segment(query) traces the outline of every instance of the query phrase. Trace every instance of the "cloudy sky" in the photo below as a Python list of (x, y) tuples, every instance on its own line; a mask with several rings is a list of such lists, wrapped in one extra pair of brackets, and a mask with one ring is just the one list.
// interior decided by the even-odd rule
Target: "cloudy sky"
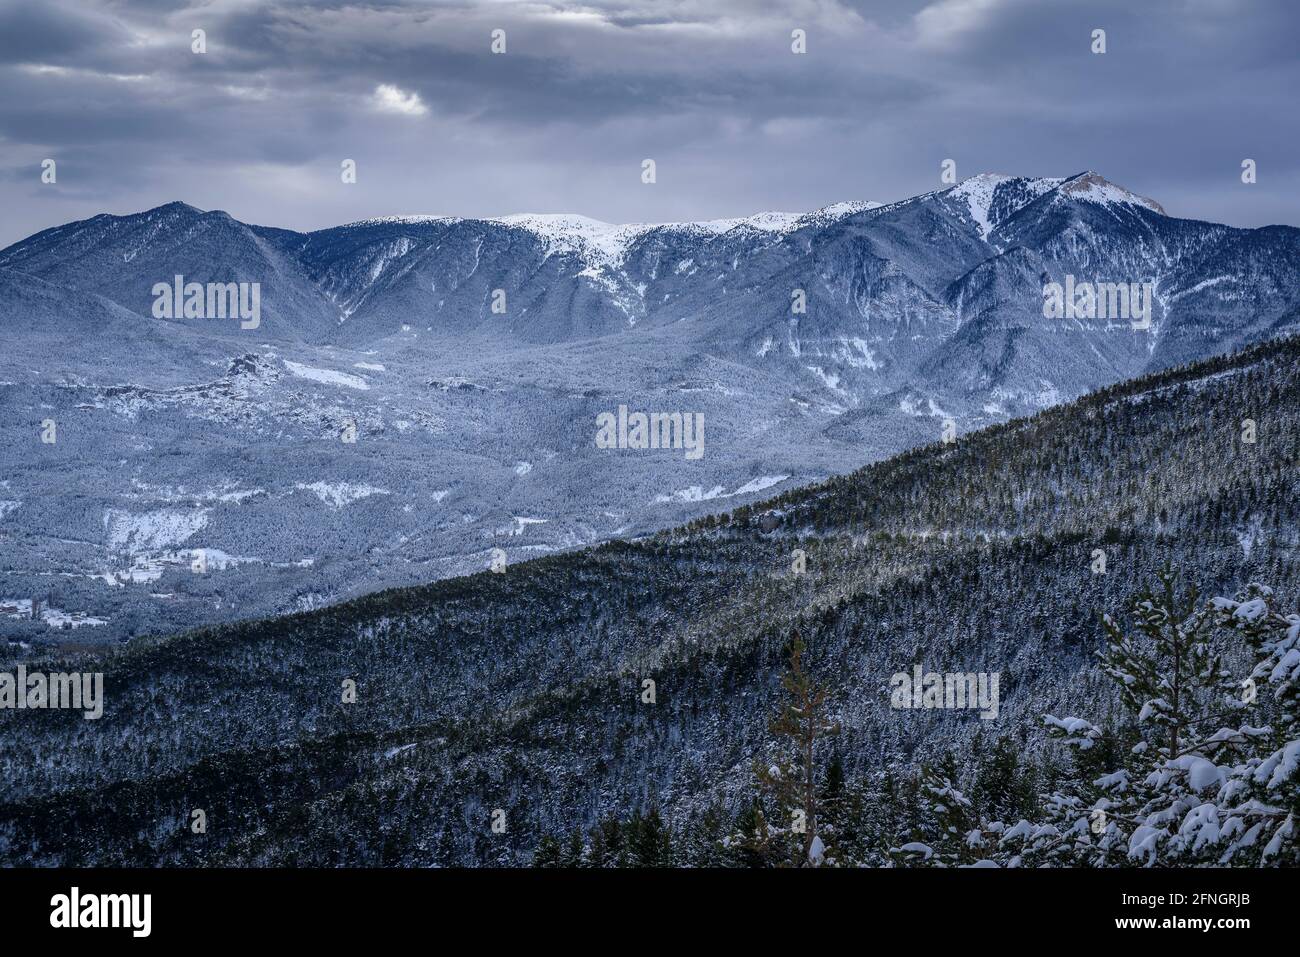
[[(1088, 169), (1161, 202), (1170, 213), (1243, 225), (1300, 224), (1299, 2), (1280, 0), (597, 0), (581, 4), (495, 0), (294, 3), (269, 0), (0, 0), (0, 247), (45, 227), (103, 212), (130, 213), (177, 199), (257, 223), (307, 229), (396, 212), (491, 216), (520, 212), (574, 212), (614, 222), (655, 222), (745, 215), (762, 210), (801, 211), (847, 199), (894, 200), (938, 187), (942, 160), (953, 158), (960, 178), (984, 171), (1060, 177)], [(1258, 162), (1258, 183), (1242, 185), (1239, 168), (1246, 157)], [(57, 183), (41, 184), (41, 161), (57, 160)], [(341, 183), (342, 160), (357, 161), (357, 184)], [(645, 157), (657, 163), (657, 183), (640, 182)], [(1106, 30), (1106, 53), (1091, 53), (1092, 30)], [(206, 30), (207, 53), (191, 52), (194, 29)], [(790, 51), (794, 29), (806, 31), (806, 54)], [(506, 53), (492, 54), (491, 34), (505, 30)]]

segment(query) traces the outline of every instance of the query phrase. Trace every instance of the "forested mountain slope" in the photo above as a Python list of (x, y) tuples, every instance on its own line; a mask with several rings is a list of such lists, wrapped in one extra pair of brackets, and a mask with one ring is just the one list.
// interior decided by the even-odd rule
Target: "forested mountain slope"
[[(834, 746), (843, 774), (862, 777), (948, 755), (961, 771), (982, 741), (1000, 737), (1028, 756), (1043, 751), (1042, 713), (1118, 716), (1118, 701), (1090, 662), (1102, 641), (1096, 613), (1116, 609), (1168, 562), (1209, 591), (1230, 593), (1249, 579), (1272, 583), (1282, 605), (1294, 608), (1300, 587), (1296, 464), (1300, 459), (1300, 340), (1285, 339), (1109, 388), (1065, 406), (913, 451), (837, 479), (671, 532), (368, 597), (313, 612), (137, 642), (101, 657), (28, 664), (50, 671), (103, 669), (107, 702), (100, 721), (60, 711), (0, 711), (0, 858), (7, 863), (404, 864), (526, 863), (541, 837), (652, 806), (678, 826), (744, 805), (771, 743), (767, 728), (789, 639), (796, 628), (807, 643), (806, 666), (828, 690), (840, 731)], [(889, 676), (916, 666), (926, 671), (999, 673), (1001, 702), (995, 721), (972, 712), (891, 710)], [(356, 681), (356, 703), (341, 703), (345, 680)], [(206, 833), (189, 828), (195, 808), (206, 814)]]

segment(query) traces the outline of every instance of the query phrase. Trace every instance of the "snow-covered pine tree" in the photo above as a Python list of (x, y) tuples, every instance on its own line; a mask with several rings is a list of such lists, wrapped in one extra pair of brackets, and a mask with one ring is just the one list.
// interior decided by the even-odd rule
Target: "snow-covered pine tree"
[(1167, 759), (1174, 760), (1196, 746), (1205, 729), (1224, 717), (1223, 696), (1231, 696), (1234, 686), (1229, 672), (1223, 667), (1219, 644), (1212, 642), (1217, 622), (1213, 605), (1202, 606), (1195, 586), (1178, 595), (1176, 573), (1167, 567), (1158, 573), (1159, 589), (1136, 595), (1129, 608), (1134, 627), (1127, 631), (1108, 614), (1102, 620), (1108, 636), (1108, 646), (1100, 655), (1104, 672), (1117, 681), (1125, 703), (1138, 712), (1138, 723), (1165, 729), (1165, 735), (1149, 734), (1151, 745)]
[[(1300, 809), (1300, 616), (1279, 614), (1270, 608), (1271, 589), (1253, 584), (1234, 599), (1217, 598), (1202, 606), (1193, 589), (1179, 598), (1173, 573), (1165, 570), (1159, 594), (1141, 594), (1131, 603), (1132, 631), (1106, 617), (1109, 646), (1101, 655), (1105, 672), (1118, 682), (1124, 700), (1135, 710), (1141, 737), (1120, 768), (1046, 796), (1044, 819), (1036, 823), (1022, 820), (1001, 837), (1002, 859), (1012, 864), (1110, 866), (1138, 863), (1146, 866), (1295, 864), (1299, 854), (1295, 822)], [(1044, 717), (1052, 735), (1079, 751), (1091, 750), (1103, 739), (1102, 730), (1084, 719)], [(1240, 683), (1229, 675), (1220, 653), (1235, 642), (1256, 657), (1248, 678)], [(1258, 701), (1259, 681), (1272, 692), (1267, 702)], [(1259, 724), (1271, 714), (1273, 725)]]
[[(1253, 583), (1232, 599), (1218, 598), (1212, 602), (1224, 626), (1240, 635), (1255, 654), (1256, 665), (1242, 684), (1239, 704), (1247, 719), (1234, 729), (1222, 729), (1216, 737), (1248, 755), (1226, 772), (1215, 802), (1198, 808), (1184, 820), (1178, 837), (1185, 851), (1212, 850), (1217, 864), (1297, 866), (1300, 862), (1300, 722), (1300, 614), (1283, 614), (1275, 610), (1272, 588)], [(1250, 723), (1257, 712), (1270, 723), (1256, 728)]]
[(891, 857), (903, 865), (922, 865), (946, 867), (973, 864), (986, 857), (985, 849), (993, 839), (979, 826), (972, 802), (955, 784), (957, 776), (956, 762), (949, 752), (936, 766), (927, 766), (922, 770), (918, 795), (919, 827), (908, 842), (890, 850)]

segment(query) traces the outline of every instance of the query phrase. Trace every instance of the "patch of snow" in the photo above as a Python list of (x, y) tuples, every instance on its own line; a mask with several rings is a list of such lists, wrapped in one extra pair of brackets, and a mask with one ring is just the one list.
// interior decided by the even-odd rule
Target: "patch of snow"
[(809, 862), (814, 866), (819, 866), (824, 862), (825, 856), (825, 847), (823, 842), (819, 836), (814, 836), (808, 851)]
[(189, 510), (165, 509), (139, 513), (110, 509), (105, 513), (106, 545), (112, 550), (133, 554), (181, 543), (207, 525), (208, 509), (193, 509)]
[(258, 489), (238, 490), (215, 494), (216, 501), (238, 503), (248, 498), (264, 493), (264, 489), (256, 488)]
[(912, 854), (920, 854), (923, 860), (928, 860), (933, 856), (934, 852), (930, 846), (920, 842), (910, 842), (903, 845), (898, 849), (902, 852)]
[[(1243, 551), (1243, 557), (1249, 559), (1255, 543), (1262, 529), (1262, 521), (1256, 520), (1253, 524), (1247, 527), (1237, 530), (1236, 533), (1239, 543)], [(0, 509), (0, 514), (2, 514), (2, 509)]]
[(753, 479), (730, 492), (726, 492), (724, 486), (718, 485), (706, 490), (701, 486), (693, 486), (667, 494), (656, 495), (653, 500), (657, 504), (677, 502), (682, 503), (691, 503), (707, 501), (720, 498), (728, 498), (755, 493), (771, 487), (788, 479), (790, 475), (779, 475), (775, 476), (763, 476)]
[[(864, 339), (856, 338), (840, 338), (839, 343), (841, 348), (835, 352), (834, 357), (854, 368), (864, 368), (875, 371), (881, 368)], [(856, 356), (853, 350), (857, 350)]]
[(546, 524), (549, 520), (540, 518), (516, 516), (512, 516), (515, 526), (508, 532), (512, 536), (522, 535), (530, 525)]
[(333, 483), (320, 481), (309, 484), (297, 483), (294, 488), (314, 493), (324, 504), (336, 509), (340, 508), (355, 501), (375, 495), (385, 495), (392, 494), (387, 490), (365, 484), (356, 484), (343, 482)]
[(696, 485), (666, 495), (662, 494), (656, 495), (654, 499), (654, 503), (683, 502), (687, 503), (707, 501), (724, 496), (724, 486), (718, 485), (706, 491), (702, 486)]
[(996, 187), (1011, 178), (1000, 174), (984, 173), (969, 178), (953, 188), (950, 196), (966, 200), (971, 218), (975, 223), (982, 239), (987, 240), (994, 227), (989, 218)]
[[(51, 628), (60, 630), (66, 628), (73, 629), (85, 626), (94, 627), (107, 624), (109, 619), (95, 617), (82, 612), (68, 612), (61, 609), (42, 605), (38, 613), (38, 619)], [(0, 599), (0, 617), (19, 620), (32, 620), (32, 599)]]
[(1219, 768), (1212, 762), (1203, 758), (1192, 756), (1187, 769), (1189, 787), (1196, 792), (1200, 792), (1211, 786), (1216, 786), (1222, 783), (1223, 775)]
[(840, 391), (839, 386), (840, 377), (834, 373), (829, 373), (819, 366), (810, 365), (804, 367), (815, 374), (827, 388), (836, 391)]
[[(1005, 184), (1012, 184), (1017, 210), (1064, 183), (1062, 179), (1013, 177), (995, 173), (983, 173), (964, 180), (948, 191), (949, 197), (965, 201), (970, 217), (975, 223), (981, 239), (987, 242), (989, 236), (999, 224), (993, 221), (994, 204), (999, 187)], [(1008, 218), (1005, 210), (998, 219)]]
[(737, 488), (730, 496), (736, 496), (758, 492), (773, 486), (788, 479), (790, 475), (779, 475), (775, 476), (761, 476), (752, 480)]
[(361, 390), (369, 390), (369, 384), (361, 377), (333, 370), (314, 368), (287, 360), (283, 360), (286, 367), (294, 376), (325, 384), (336, 385)]
[(1168, 301), (1173, 302), (1186, 296), (1194, 294), (1204, 289), (1218, 284), (1222, 282), (1240, 282), (1239, 277), (1227, 275), (1222, 275), (1200, 281), (1190, 288), (1174, 293), (1168, 297)]
[(378, 279), (389, 263), (406, 255), (416, 245), (410, 237), (404, 237), (391, 244), (371, 262), (369, 280), (372, 283)]

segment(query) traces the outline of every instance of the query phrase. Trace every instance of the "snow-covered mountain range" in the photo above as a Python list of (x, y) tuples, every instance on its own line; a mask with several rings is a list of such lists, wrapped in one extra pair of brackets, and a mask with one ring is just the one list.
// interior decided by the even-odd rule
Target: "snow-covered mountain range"
[[(311, 607), (391, 585), (414, 584), (486, 566), (500, 548), (508, 562), (611, 538), (633, 536), (836, 473), (914, 446), (1054, 405), (1109, 384), (1300, 329), (1300, 230), (1285, 225), (1246, 230), (1168, 216), (1158, 204), (1088, 172), (1058, 180), (986, 175), (896, 203), (841, 203), (806, 214), (773, 213), (702, 223), (616, 226), (568, 215), (382, 217), (309, 233), (257, 226), (177, 202), (128, 217), (104, 215), (43, 231), (0, 252), (0, 609), (35, 599), (77, 621), (104, 621), (76, 632), (105, 639)], [(703, 414), (706, 452), (696, 461), (676, 451), (597, 448), (596, 417), (619, 410)], [(1044, 285), (1085, 282), (1152, 284), (1150, 328), (1111, 318), (1044, 318)], [(261, 321), (252, 329), (230, 319), (155, 318), (156, 283), (258, 283)], [(31, 645), (53, 636), (48, 623), (0, 614), (0, 631)]]

